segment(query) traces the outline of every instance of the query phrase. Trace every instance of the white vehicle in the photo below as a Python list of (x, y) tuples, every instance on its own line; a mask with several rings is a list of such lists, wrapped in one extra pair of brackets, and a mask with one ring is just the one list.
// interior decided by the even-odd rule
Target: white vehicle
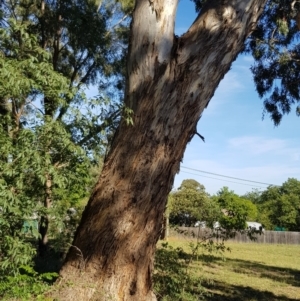
[(204, 221), (197, 221), (194, 226), (195, 227), (206, 228), (206, 222)]
[(264, 231), (264, 229), (261, 223), (255, 222), (246, 222), (247, 226), (247, 227), (249, 230), (253, 229), (259, 231)]
[(217, 230), (217, 229), (221, 229), (219, 228), (221, 227), (219, 222), (217, 221), (218, 222), (214, 222), (213, 227), (213, 228)]
[[(194, 225), (194, 227), (198, 227), (203, 228), (209, 227), (209, 228), (212, 226), (207, 226), (206, 221), (197, 221)], [(213, 229), (217, 229), (220, 228), (220, 223), (218, 222), (214, 222), (212, 227)]]

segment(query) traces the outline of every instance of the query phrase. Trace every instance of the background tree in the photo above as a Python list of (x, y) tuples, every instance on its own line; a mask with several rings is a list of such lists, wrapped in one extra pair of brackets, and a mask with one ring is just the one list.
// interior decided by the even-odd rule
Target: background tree
[[(117, 103), (121, 94), (110, 102), (108, 92), (111, 84), (124, 81), (122, 72), (124, 51), (121, 47), (126, 41), (126, 28), (123, 21), (118, 24), (108, 25), (114, 6), (121, 15), (121, 9), (114, 4), (102, 6), (98, 9), (93, 1), (22, 1), (1, 1), (0, 40), (0, 96), (1, 134), (3, 155), (0, 162), (3, 181), (0, 192), (3, 197), (0, 202), (4, 227), (1, 236), (3, 255), (0, 259), (5, 271), (17, 272), (20, 265), (32, 262), (34, 252), (21, 232), (24, 220), (37, 213), (39, 219), (39, 255), (44, 254), (47, 249), (50, 221), (56, 221), (52, 227), (52, 234), (59, 235), (55, 228), (62, 229), (67, 209), (86, 199), (95, 176), (89, 173), (91, 165), (98, 166), (98, 160), (104, 156), (108, 140), (120, 118), (121, 104)], [(100, 76), (102, 81), (100, 96), (89, 101), (82, 90), (91, 84), (96, 84)], [(27, 247), (28, 252), (18, 262), (19, 256), (8, 257), (4, 254), (22, 254)], [(18, 236), (19, 244), (13, 243)], [(13, 194), (15, 201), (9, 201)]]
[[(63, 186), (63, 181), (65, 168), (61, 168), (62, 172), (58, 172), (59, 164), (58, 160), (56, 168), (49, 169), (49, 153), (45, 148), (46, 144), (53, 138), (52, 134), (60, 136), (61, 140), (58, 144), (65, 140), (65, 133), (61, 131), (52, 133), (50, 129), (43, 127), (38, 124), (34, 125), (36, 121), (32, 116), (28, 117), (29, 113), (25, 106), (25, 101), (39, 93), (50, 95), (60, 98), (62, 94), (68, 92), (68, 86), (64, 77), (56, 73), (48, 62), (49, 56), (45, 51), (37, 46), (37, 40), (26, 32), (27, 27), (12, 20), (9, 28), (0, 30), (0, 44), (1, 54), (0, 58), (1, 70), (0, 88), (2, 99), (2, 117), (0, 122), (1, 150), (0, 164), (1, 168), (1, 197), (0, 201), (2, 230), (0, 239), (2, 248), (1, 264), (4, 272), (16, 273), (19, 264), (28, 264), (32, 259), (33, 251), (29, 244), (25, 242), (22, 230), (24, 219), (29, 218), (40, 209), (39, 205), (44, 197), (46, 178), (46, 173), (56, 174), (58, 175), (53, 184)], [(72, 149), (72, 144), (63, 151), (76, 158), (77, 149)], [(27, 122), (31, 124), (31, 129), (25, 127), (25, 116)], [(14, 37), (22, 41), (21, 47)]]
[(246, 229), (246, 221), (256, 221), (258, 213), (256, 205), (251, 202), (250, 200), (244, 199), (235, 194), (233, 191), (229, 191), (228, 187), (223, 187), (218, 193), (215, 198), (221, 208), (223, 213), (219, 219), (220, 227), (230, 231), (237, 231), (241, 230)]
[(177, 191), (171, 192), (170, 200), (168, 204), (170, 213), (170, 223), (174, 225), (186, 226), (189, 227), (194, 226), (197, 221), (201, 221), (206, 223), (206, 225), (212, 227), (213, 223), (218, 220), (220, 213), (220, 209), (216, 202), (213, 201), (205, 191), (205, 187), (196, 181), (192, 179), (183, 180), (183, 181)]
[[(122, 94), (110, 101), (108, 92), (113, 79), (115, 85), (123, 80), (122, 70), (124, 51), (120, 46), (125, 43), (127, 37), (123, 20), (114, 26), (107, 23), (117, 16), (112, 16), (113, 8), (121, 15), (121, 9), (114, 3), (99, 6), (95, 1), (80, 0), (76, 1), (31, 1), (24, 0), (20, 1), (1, 1), (2, 14), (1, 25), (2, 39), (1, 46), (3, 61), (2, 78), (0, 90), (3, 113), (11, 118), (10, 133), (16, 135), (22, 127), (30, 128), (38, 135), (43, 131), (49, 134), (48, 140), (41, 139), (39, 144), (42, 156), (45, 160), (43, 185), (39, 186), (37, 200), (43, 203), (46, 210), (42, 210), (39, 224), (40, 234), (39, 255), (46, 252), (48, 241), (49, 211), (58, 199), (54, 190), (58, 182), (68, 179), (69, 184), (76, 185), (79, 173), (84, 174), (80, 168), (83, 154), (77, 152), (85, 152), (85, 161), (95, 162), (104, 156), (109, 136), (118, 122), (122, 105), (118, 103)], [(92, 100), (86, 98), (83, 89), (92, 84), (96, 84), (101, 75), (101, 94)], [(72, 164), (78, 160), (79, 165)]]
[(264, 223), (266, 224), (266, 228), (272, 230), (276, 228), (283, 228), (286, 230), (295, 231), (299, 231), (300, 227), (300, 201), (299, 194), (300, 182), (296, 179), (290, 178), (280, 186), (271, 186), (266, 189), (261, 195), (262, 201), (259, 207), (260, 214), (264, 219)]
[(250, 192), (248, 192), (242, 196), (242, 198), (250, 200), (251, 202), (255, 204), (259, 204), (261, 201), (261, 196), (262, 192), (261, 191), (257, 189), (254, 189)]

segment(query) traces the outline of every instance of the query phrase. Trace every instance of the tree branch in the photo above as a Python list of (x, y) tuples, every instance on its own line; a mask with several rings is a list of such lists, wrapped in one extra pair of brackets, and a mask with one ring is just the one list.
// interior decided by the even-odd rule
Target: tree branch
[(204, 143), (205, 141), (204, 135), (203, 137), (200, 133), (196, 132), (194, 134), (200, 137), (200, 138)]

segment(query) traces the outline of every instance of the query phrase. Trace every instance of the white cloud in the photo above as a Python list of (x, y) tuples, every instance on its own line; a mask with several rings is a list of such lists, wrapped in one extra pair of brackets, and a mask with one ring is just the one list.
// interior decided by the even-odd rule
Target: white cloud
[(254, 63), (254, 59), (253, 56), (249, 55), (242, 55), (240, 56), (241, 60), (242, 60), (248, 64), (250, 64)]
[(223, 111), (222, 109), (224, 105), (228, 104), (233, 98), (238, 93), (246, 90), (246, 87), (244, 83), (243, 78), (236, 72), (232, 71), (229, 73), (227, 73), (225, 77), (221, 82), (216, 91), (214, 96), (211, 100), (209, 104), (207, 109), (205, 110), (205, 114), (214, 114), (218, 112), (219, 111)]
[(287, 147), (287, 144), (285, 140), (279, 139), (270, 139), (258, 136), (240, 136), (242, 137), (237, 137), (229, 139), (228, 143), (231, 148), (239, 149), (240, 150), (244, 152), (253, 154), (255, 155), (270, 152), (276, 152), (281, 151)]
[(290, 141), (286, 139), (280, 139), (268, 138), (260, 136), (243, 136), (239, 137), (235, 137), (228, 140), (229, 148), (234, 151), (234, 150), (241, 151), (246, 154), (257, 156), (269, 155), (272, 156), (278, 156), (282, 157), (281, 161), (288, 159), (292, 161), (299, 161), (300, 157), (299, 145), (293, 145), (293, 141)]
[(216, 93), (219, 97), (218, 93), (219, 94), (223, 96), (226, 94), (225, 96), (232, 93), (237, 93), (237, 91), (242, 91), (245, 87), (241, 75), (238, 73), (233, 71), (229, 73), (228, 73), (222, 81), (217, 89)]
[(238, 97), (242, 98), (241, 94), (245, 94), (254, 89), (254, 86), (250, 69), (250, 63), (247, 59), (245, 60), (243, 56), (234, 63), (231, 70), (226, 74), (224, 78), (220, 83), (216, 91), (214, 96), (210, 102), (208, 108), (205, 112), (205, 114), (216, 114), (218, 111), (222, 112), (225, 105), (234, 100)]
[[(293, 140), (268, 138), (259, 136), (242, 136), (240, 137), (234, 137), (228, 140), (228, 144), (222, 144), (223, 146), (208, 147), (208, 149), (201, 147), (201, 152), (199, 152), (199, 146), (188, 149), (182, 164), (182, 166), (192, 168), (193, 170), (182, 168), (180, 172), (176, 177), (174, 187), (179, 187), (182, 180), (192, 178), (203, 184), (208, 192), (212, 194), (216, 193), (222, 186), (227, 186), (237, 193), (241, 195), (253, 188), (260, 188), (263, 190), (268, 186), (263, 184), (253, 183), (219, 176), (216, 174), (276, 185), (280, 185), (291, 177), (300, 179), (300, 167), (297, 161), (300, 159), (300, 152), (298, 142)], [(209, 173), (198, 172), (199, 170), (209, 172)]]
[(288, 177), (296, 177), (300, 175), (300, 168), (298, 167), (285, 165), (285, 164), (276, 163), (274, 164), (251, 166), (232, 169), (228, 169), (227, 172), (229, 172), (235, 176), (238, 175), (238, 177), (249, 180), (260, 182), (277, 185), (281, 185), (285, 181), (286, 181)]

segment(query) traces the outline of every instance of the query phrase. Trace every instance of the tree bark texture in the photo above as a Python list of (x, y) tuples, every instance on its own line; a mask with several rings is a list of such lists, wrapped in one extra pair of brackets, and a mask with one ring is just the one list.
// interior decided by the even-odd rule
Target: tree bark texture
[(152, 291), (151, 277), (156, 243), (160, 235), (162, 220), (167, 198), (187, 144), (196, 132), (196, 125), (204, 109), (212, 97), (216, 88), (243, 47), (245, 40), (255, 26), (266, 0), (210, 0), (187, 32), (180, 37), (174, 37), (174, 23), (177, 5), (177, 0), (137, 0), (132, 22), (128, 59), (128, 78), (125, 101), (128, 106), (133, 109), (133, 125), (128, 125), (122, 121), (112, 143), (110, 152), (104, 164), (103, 171), (89, 201), (60, 275), (57, 293), (59, 300), (84, 300), (151, 301), (156, 299)]

